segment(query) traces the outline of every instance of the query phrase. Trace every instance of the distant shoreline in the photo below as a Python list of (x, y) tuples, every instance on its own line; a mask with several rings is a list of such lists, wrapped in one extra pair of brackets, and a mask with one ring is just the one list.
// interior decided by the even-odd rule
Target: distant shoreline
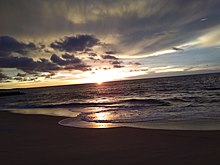
[[(126, 79), (122, 80), (108, 81), (103, 83), (103, 84), (108, 83), (116, 82), (127, 81), (134, 81), (139, 80), (152, 79), (167, 78), (179, 77), (192, 76), (203, 75), (216, 74), (220, 74), (219, 70), (218, 72), (205, 73), (185, 74), (180, 75), (168, 76), (170, 75), (166, 76), (150, 77), (144, 78), (140, 78)], [(82, 84), (65, 84), (61, 85), (47, 86), (30, 87), (16, 88), (10, 88), (0, 89), (0, 93), (1, 91), (14, 90), (30, 89), (39, 88), (47, 88), (68, 86), (88, 85), (92, 84), (90, 85), (98, 84), (96, 83), (86, 83)]]

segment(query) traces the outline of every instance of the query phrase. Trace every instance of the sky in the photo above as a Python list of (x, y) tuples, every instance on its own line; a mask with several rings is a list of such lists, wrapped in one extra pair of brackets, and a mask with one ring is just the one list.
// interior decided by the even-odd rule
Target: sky
[(72, 84), (87, 83), (101, 83), (107, 81), (131, 79), (204, 73), (220, 72), (220, 0), (208, 0), (204, 1), (198, 0), (77, 0), (18, 0), (0, 0), (0, 88), (18, 88)]

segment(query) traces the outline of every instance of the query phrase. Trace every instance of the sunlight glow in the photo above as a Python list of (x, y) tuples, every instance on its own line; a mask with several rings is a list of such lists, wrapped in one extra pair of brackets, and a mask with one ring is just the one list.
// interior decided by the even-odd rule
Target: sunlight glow
[(100, 85), (104, 82), (99, 81), (101, 82), (97, 82), (98, 85)]
[(87, 73), (83, 73), (81, 76), (85, 78), (80, 79), (80, 82), (83, 83), (96, 83), (100, 85), (104, 82), (112, 81), (117, 80), (122, 80), (128, 77), (130, 77), (140, 75), (145, 73), (147, 72), (142, 71), (136, 72), (132, 72), (128, 71), (131, 69), (121, 68), (120, 69), (116, 69), (102, 70), (97, 70), (92, 74), (88, 72)]
[(108, 117), (107, 113), (103, 112), (98, 112), (100, 113), (96, 113), (96, 116), (97, 120), (107, 120), (108, 118)]

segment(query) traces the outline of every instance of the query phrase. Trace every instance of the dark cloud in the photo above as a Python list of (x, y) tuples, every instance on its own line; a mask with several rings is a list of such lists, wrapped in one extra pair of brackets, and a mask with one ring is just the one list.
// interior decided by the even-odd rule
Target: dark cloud
[(112, 65), (118, 65), (123, 63), (123, 61), (114, 61), (110, 62)]
[(62, 58), (58, 56), (55, 54), (52, 55), (50, 59), (51, 59), (52, 62), (58, 65), (63, 67), (63, 69), (67, 69), (69, 70), (71, 69), (85, 71), (90, 70), (90, 66), (85, 64), (84, 64), (82, 60), (78, 58), (73, 55), (67, 54), (67, 53), (62, 55)]
[(123, 68), (125, 66), (121, 64), (123, 64), (123, 61), (113, 60), (115, 61), (109, 61), (109, 62), (113, 67), (114, 68)]
[(75, 57), (72, 55), (73, 56), (66, 54), (65, 53), (62, 57), (64, 56), (64, 59), (61, 58), (55, 54), (53, 54), (50, 59), (52, 62), (62, 66), (68, 65), (81, 63), (82, 62), (79, 58)]
[(105, 67), (101, 69), (105, 70), (110, 70), (112, 68), (110, 67)]
[(96, 57), (98, 55), (95, 53), (88, 53), (89, 56)]
[(31, 74), (23, 73), (16, 73), (18, 74), (14, 77), (12, 77), (12, 79), (20, 82), (25, 81), (34, 81), (38, 79), (40, 77), (39, 74), (35, 73)]
[(26, 57), (20, 57), (8, 56), (10, 57), (6, 57), (0, 58), (0, 68), (14, 68), (19, 69), (23, 71), (28, 73), (41, 72), (49, 72), (57, 70), (61, 69), (55, 64), (50, 62), (49, 60), (41, 58), (40, 60), (36, 61), (35, 62), (32, 58)]
[(112, 66), (115, 68), (123, 68), (125, 66), (122, 65), (116, 64)]
[(92, 48), (87, 48), (83, 51), (86, 53), (88, 53), (92, 51)]
[(40, 49), (43, 49), (47, 46), (44, 44), (40, 43), (39, 46)]
[(56, 73), (51, 73), (47, 75), (41, 75), (41, 77), (45, 77), (45, 79), (51, 79), (55, 74)]
[(86, 57), (91, 60), (95, 63), (97, 62), (101, 62), (102, 61), (98, 58), (93, 57), (89, 56), (90, 57)]
[(52, 51), (47, 49), (42, 50), (46, 53), (52, 53)]
[(180, 51), (184, 51), (184, 49), (176, 47), (172, 47), (173, 50)]
[(71, 52), (82, 51), (83, 51), (98, 44), (99, 44), (99, 40), (94, 37), (95, 36), (89, 35), (78, 35), (76, 36), (68, 36), (63, 39), (60, 41), (56, 41), (52, 43), (51, 44), (50, 46), (54, 49), (61, 51)]
[(72, 70), (88, 71), (91, 71), (91, 66), (83, 63), (78, 63), (80, 64), (70, 65), (66, 66), (65, 69)]
[(141, 70), (138, 69), (130, 69), (129, 72), (137, 72)]
[(26, 77), (27, 75), (27, 73), (17, 73), (17, 77)]
[(134, 62), (134, 65), (143, 65), (139, 62)]
[(15, 39), (11, 37), (7, 36), (0, 36), (0, 55), (5, 54), (3, 55), (8, 55), (12, 53), (13, 52), (15, 52), (21, 54), (27, 54), (27, 52), (34, 50), (36, 50), (36, 48), (35, 44), (31, 43), (26, 44), (21, 42), (19, 42)]
[(128, 71), (131, 72), (138, 72), (143, 71), (141, 72), (146, 71), (147, 73), (148, 69), (132, 69)]
[(45, 80), (47, 76), (53, 74), (53, 73), (46, 75), (39, 73), (30, 73), (32, 74), (24, 73), (18, 73), (14, 78), (13, 76), (13, 80), (20, 81), (18, 82), (27, 81), (39, 81), (40, 76), (41, 77), (45, 77)]
[(4, 82), (11, 79), (10, 77), (0, 72), (0, 82)]
[(136, 65), (134, 66), (143, 65), (139, 62), (129, 62), (129, 65)]
[[(90, 70), (90, 66), (85, 64), (78, 58), (73, 55), (67, 54), (62, 55), (62, 58), (54, 54), (51, 57), (51, 61), (48, 61), (50, 60), (44, 58), (40, 58), (38, 61), (34, 61), (32, 58), (26, 57), (5, 56), (0, 57), (0, 68), (15, 68), (24, 71), (25, 73), (18, 73), (14, 80), (17, 80), (24, 81), (27, 79), (28, 81), (33, 78), (34, 75), (35, 74), (43, 72), (48, 72), (52, 73), (57, 71), (60, 70), (68, 70), (72, 69), (76, 70), (85, 71)], [(24, 79), (27, 75), (26, 73), (31, 74), (32, 78)], [(1, 75), (1, 79), (6, 78), (2, 73)], [(34, 76), (39, 78), (39, 75)], [(48, 76), (43, 76), (46, 77)]]
[(73, 60), (77, 58), (73, 55), (66, 53), (62, 55), (63, 60), (64, 59), (71, 60)]
[(89, 53), (88, 52), (88, 57), (86, 57), (94, 62), (99, 62), (101, 60), (99, 59), (97, 54), (93, 52)]
[(13, 77), (13, 80), (20, 81), (20, 82), (27, 81), (34, 81), (38, 80), (39, 77), (35, 77), (32, 76), (28, 77)]
[(101, 55), (102, 59), (113, 60), (118, 60), (118, 58), (112, 55)]
[(116, 54), (118, 52), (114, 51), (107, 51), (104, 53), (109, 54)]

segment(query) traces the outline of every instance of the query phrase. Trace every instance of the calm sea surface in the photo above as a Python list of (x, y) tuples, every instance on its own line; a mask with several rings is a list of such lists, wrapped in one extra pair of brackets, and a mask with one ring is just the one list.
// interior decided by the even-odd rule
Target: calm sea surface
[(100, 85), (96, 84), (91, 84), (75, 85), (51, 87), (24, 89), (18, 89), (26, 94), (22, 95), (0, 97), (0, 109), (8, 110), (19, 113), (27, 113), (54, 115), (70, 117), (70, 118), (60, 121), (60, 124), (69, 126), (90, 127), (108, 127), (121, 125), (122, 126), (153, 127), (152, 124), (162, 128), (168, 123), (186, 123), (192, 127), (201, 122), (206, 125), (211, 123), (211, 126), (217, 128), (220, 121), (220, 74), (207, 74), (203, 75), (197, 75), (159, 78), (111, 82), (107, 82)]

